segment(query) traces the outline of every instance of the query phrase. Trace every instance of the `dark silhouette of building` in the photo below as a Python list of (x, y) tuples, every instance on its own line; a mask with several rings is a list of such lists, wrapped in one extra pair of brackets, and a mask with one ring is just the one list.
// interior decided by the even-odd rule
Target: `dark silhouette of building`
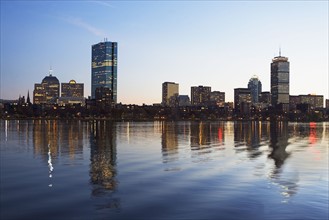
[(234, 108), (236, 113), (239, 114), (247, 114), (250, 112), (251, 102), (251, 93), (250, 89), (246, 88), (235, 88), (234, 91)]
[(225, 92), (216, 91), (212, 91), (210, 94), (210, 101), (212, 105), (216, 105), (220, 107), (224, 107), (225, 101)]
[(263, 108), (268, 107), (271, 103), (271, 96), (270, 92), (261, 92), (259, 98), (259, 102)]
[(111, 100), (113, 104), (117, 104), (117, 42), (112, 42), (104, 41), (106, 42), (101, 42), (92, 46), (92, 56), (91, 79), (92, 82), (91, 87), (91, 93), (93, 100), (96, 96), (96, 88), (103, 87), (108, 88), (111, 92)]
[(100, 107), (110, 107), (112, 104), (112, 94), (113, 94), (109, 88), (107, 87), (97, 87), (95, 91), (95, 95), (96, 105)]
[(190, 99), (188, 95), (178, 95), (177, 100), (178, 98), (178, 106), (190, 106), (191, 104)]

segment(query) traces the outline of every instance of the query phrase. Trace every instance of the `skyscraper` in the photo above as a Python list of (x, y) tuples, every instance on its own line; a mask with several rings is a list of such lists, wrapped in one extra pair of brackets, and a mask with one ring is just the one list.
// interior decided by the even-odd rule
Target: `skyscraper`
[(102, 87), (107, 88), (111, 90), (112, 103), (117, 103), (117, 42), (111, 42), (106, 41), (93, 45), (92, 46), (92, 65), (91, 70), (92, 74), (91, 81), (91, 92), (92, 98), (95, 98), (95, 94), (96, 88)]
[(259, 79), (255, 74), (249, 81), (248, 85), (248, 89), (250, 89), (251, 93), (252, 104), (255, 104), (259, 102), (259, 95), (261, 94), (262, 90), (262, 85)]
[(191, 88), (191, 104), (194, 105), (201, 106), (205, 106), (209, 105), (210, 100), (211, 88), (212, 87), (206, 86), (194, 86), (192, 87)]
[(167, 106), (174, 106), (175, 104), (175, 100), (179, 94), (179, 85), (178, 83), (170, 82), (164, 82), (162, 85), (162, 105)]
[(271, 100), (272, 106), (276, 107), (285, 112), (289, 111), (289, 65), (288, 58), (286, 57), (281, 56), (281, 51), (279, 55), (280, 56), (275, 57), (272, 59), (271, 68)]

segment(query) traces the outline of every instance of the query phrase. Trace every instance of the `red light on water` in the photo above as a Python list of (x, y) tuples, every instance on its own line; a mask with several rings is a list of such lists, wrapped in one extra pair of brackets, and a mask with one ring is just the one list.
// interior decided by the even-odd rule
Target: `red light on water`
[(220, 128), (218, 128), (218, 139), (220, 143), (223, 141), (223, 136), (222, 129)]
[(310, 122), (309, 124), (310, 128), (309, 141), (311, 144), (315, 144), (317, 140), (315, 139), (317, 139), (316, 134), (316, 123), (314, 122)]

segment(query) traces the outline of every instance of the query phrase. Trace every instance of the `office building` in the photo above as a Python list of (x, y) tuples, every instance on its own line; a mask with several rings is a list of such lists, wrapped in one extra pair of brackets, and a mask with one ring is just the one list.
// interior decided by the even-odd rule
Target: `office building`
[(249, 113), (251, 105), (251, 93), (250, 89), (246, 88), (235, 88), (234, 91), (234, 108), (236, 113)]
[(262, 86), (261, 82), (257, 76), (255, 75), (249, 80), (248, 85), (248, 90), (249, 88), (251, 92), (252, 104), (257, 104), (259, 101), (259, 95), (261, 94), (262, 90)]
[(225, 92), (216, 91), (212, 91), (210, 94), (210, 101), (212, 105), (216, 105), (220, 107), (224, 107), (225, 101)]
[(70, 80), (69, 83), (61, 83), (61, 97), (58, 98), (58, 104), (61, 106), (76, 104), (84, 105), (85, 104), (84, 93), (84, 84), (82, 83), (76, 83), (76, 81), (74, 80)]
[(41, 83), (36, 83), (34, 87), (33, 98), (33, 103), (36, 104), (52, 104), (57, 103), (57, 100), (59, 96), (60, 87), (59, 81), (56, 77), (51, 75), (51, 71), (50, 69), (49, 75), (44, 78)]
[(289, 65), (288, 58), (286, 57), (281, 56), (281, 52), (280, 51), (280, 55), (272, 59), (271, 68), (271, 98), (272, 106), (282, 111), (287, 112), (289, 111)]
[(306, 95), (299, 95), (300, 99), (300, 103), (303, 104), (309, 104), (312, 109), (323, 108), (323, 103), (324, 99), (323, 95), (317, 95), (310, 94)]
[(96, 89), (101, 87), (108, 88), (111, 93), (111, 101), (113, 104), (117, 103), (117, 42), (111, 42), (105, 41), (94, 45), (92, 45), (91, 76), (91, 93), (93, 100), (95, 97)]
[(84, 97), (84, 84), (82, 83), (76, 83), (76, 81), (74, 80), (70, 80), (69, 83), (61, 83), (61, 97)]
[(324, 99), (323, 95), (315, 95), (310, 94), (306, 95), (302, 95), (294, 96), (290, 96), (290, 110), (296, 110), (298, 105), (302, 104), (306, 104), (308, 105), (310, 110), (312, 109), (316, 109), (323, 108), (323, 103)]
[(96, 87), (95, 96), (96, 103), (98, 106), (105, 107), (109, 107), (113, 104), (112, 93), (110, 89), (111, 88), (103, 87), (98, 87), (97, 89)]
[(209, 105), (210, 99), (211, 87), (207, 86), (194, 86), (192, 87), (191, 88), (191, 104), (197, 106), (205, 106)]
[(182, 107), (185, 106), (190, 106), (191, 102), (190, 103), (190, 99), (188, 95), (178, 95), (178, 106)]
[(172, 107), (176, 105), (177, 97), (179, 94), (179, 85), (178, 83), (170, 82), (164, 82), (162, 85), (162, 105), (165, 106), (170, 106)]

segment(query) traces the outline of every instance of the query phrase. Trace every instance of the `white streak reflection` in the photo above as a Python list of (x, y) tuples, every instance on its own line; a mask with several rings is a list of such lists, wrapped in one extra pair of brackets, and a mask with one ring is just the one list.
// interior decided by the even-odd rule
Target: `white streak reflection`
[(8, 138), (8, 120), (5, 120), (5, 139), (7, 142)]
[[(54, 169), (53, 166), (51, 157), (50, 144), (48, 144), (48, 162), (49, 174), (49, 178), (51, 179), (52, 177), (52, 173)], [(52, 184), (50, 180), (50, 183), (50, 184), (47, 186), (52, 187)]]

